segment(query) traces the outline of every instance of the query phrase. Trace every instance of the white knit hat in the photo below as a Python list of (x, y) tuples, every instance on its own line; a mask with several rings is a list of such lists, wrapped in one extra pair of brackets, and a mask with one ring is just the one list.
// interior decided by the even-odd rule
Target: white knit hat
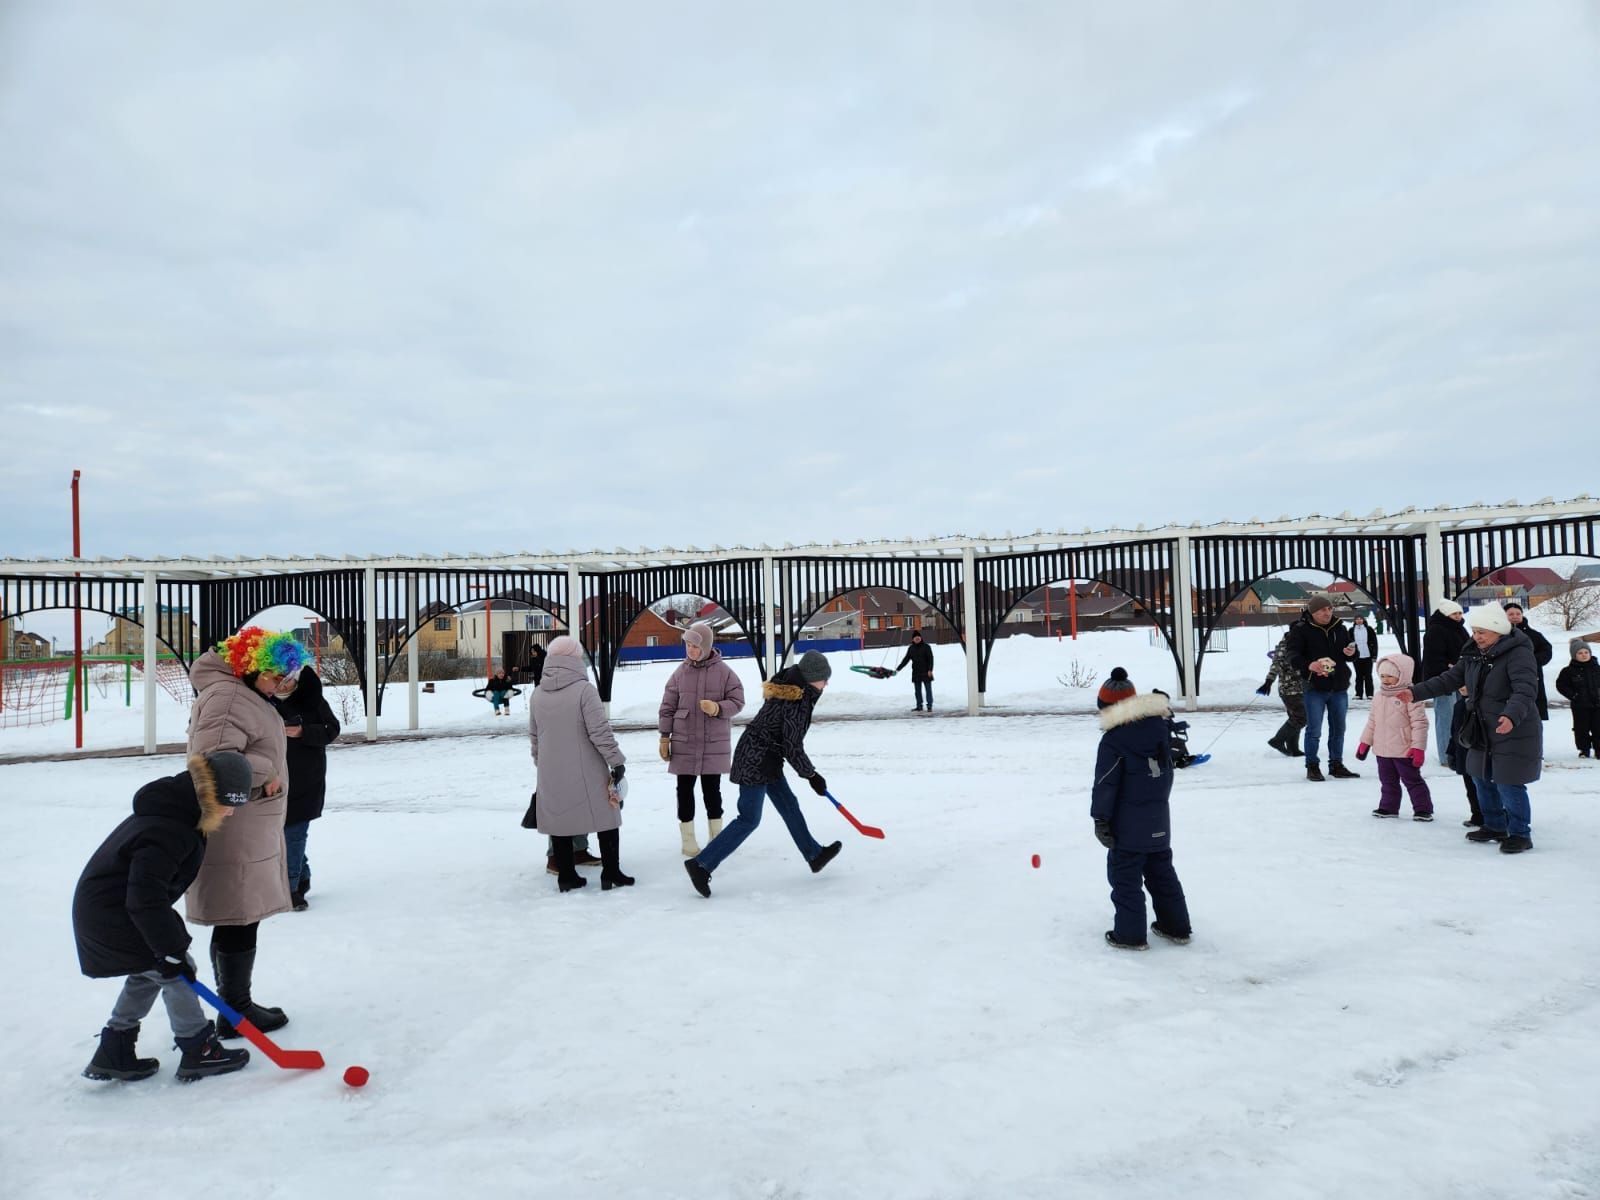
[(1471, 610), (1469, 620), (1474, 630), (1483, 630), (1495, 632), (1503, 636), (1510, 633), (1511, 625), (1504, 609), (1499, 603), (1488, 602)]
[(1435, 610), (1449, 616), (1461, 614), (1463, 610), (1461, 605), (1452, 600), (1446, 599), (1440, 601)]

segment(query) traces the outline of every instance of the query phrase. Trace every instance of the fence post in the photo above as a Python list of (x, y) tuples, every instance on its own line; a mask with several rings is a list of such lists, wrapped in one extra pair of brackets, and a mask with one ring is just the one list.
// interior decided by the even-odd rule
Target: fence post
[[(142, 632), (144, 664), (144, 753), (153, 755), (157, 750), (158, 651), (157, 638), (160, 607), (156, 572), (147, 570), (144, 575), (142, 590), (144, 617)], [(152, 608), (156, 615), (152, 620)]]
[(378, 688), (377, 669), (377, 625), (376, 568), (368, 565), (364, 570), (364, 639), (366, 723), (366, 740), (375, 742), (378, 732), (377, 693)]
[(979, 690), (979, 658), (981, 650), (981, 636), (978, 626), (975, 578), (975, 550), (969, 545), (963, 549), (962, 601), (963, 613), (963, 631), (968, 695), (967, 704), (968, 715), (977, 715), (982, 704), (982, 696)]
[(1197, 708), (1196, 662), (1198, 657), (1193, 607), (1191, 540), (1190, 535), (1180, 534), (1177, 538), (1174, 561), (1174, 594), (1172, 600), (1175, 634), (1178, 639), (1182, 678), (1180, 682), (1184, 707), (1190, 712)]
[(408, 641), (408, 729), (414, 731), (419, 728), (419, 679), (420, 659), (419, 644), (421, 631), (418, 627), (418, 586), (415, 571), (407, 571), (407, 629), (414, 631)]

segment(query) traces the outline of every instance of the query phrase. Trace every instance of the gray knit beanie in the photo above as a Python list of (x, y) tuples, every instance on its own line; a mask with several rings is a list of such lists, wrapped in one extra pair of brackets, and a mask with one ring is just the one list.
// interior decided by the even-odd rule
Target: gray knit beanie
[(1333, 607), (1331, 600), (1326, 595), (1314, 595), (1308, 599), (1306, 606), (1308, 612), (1314, 614), (1319, 611)]
[(682, 636), (682, 640), (687, 644), (691, 643), (697, 645), (703, 653), (709, 653), (714, 643), (714, 634), (709, 624), (704, 622), (695, 622), (686, 629)]
[(798, 668), (803, 679), (808, 683), (827, 680), (831, 677), (832, 671), (831, 665), (822, 653), (812, 650), (805, 653), (798, 661)]
[(1594, 649), (1584, 638), (1579, 637), (1571, 639), (1569, 643), (1569, 653), (1574, 660), (1579, 650), (1588, 649), (1593, 653)]

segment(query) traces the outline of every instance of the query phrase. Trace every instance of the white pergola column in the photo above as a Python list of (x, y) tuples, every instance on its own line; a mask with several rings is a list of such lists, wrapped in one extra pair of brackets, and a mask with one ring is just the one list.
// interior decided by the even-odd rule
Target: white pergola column
[(762, 564), (763, 575), (762, 606), (763, 624), (766, 628), (766, 636), (762, 650), (765, 676), (769, 679), (776, 674), (780, 628), (777, 624), (777, 600), (775, 588), (775, 577), (773, 555), (763, 555)]
[(408, 729), (414, 731), (420, 726), (419, 708), (419, 691), (420, 639), (417, 586), (415, 573), (408, 573), (407, 584), (407, 629), (415, 631), (407, 642), (408, 664)]
[(1425, 568), (1427, 583), (1428, 613), (1435, 611), (1441, 602), (1448, 599), (1444, 565), (1441, 526), (1436, 522), (1427, 522), (1423, 527), (1425, 538)]
[(157, 675), (158, 663), (158, 623), (160, 619), (160, 608), (156, 572), (146, 571), (143, 577), (142, 591), (144, 604), (143, 624), (144, 690), (144, 754), (156, 754), (158, 743), (157, 716), (157, 701), (159, 692)]
[(1193, 711), (1197, 708), (1197, 692), (1196, 669), (1197, 653), (1192, 564), (1192, 542), (1190, 536), (1181, 534), (1177, 538), (1173, 568), (1175, 594), (1171, 599), (1175, 633), (1179, 647), (1179, 656), (1182, 667), (1182, 699), (1186, 710)]
[(967, 687), (967, 710), (969, 715), (977, 715), (983, 703), (983, 696), (979, 689), (979, 669), (981, 634), (978, 628), (975, 570), (975, 551), (970, 545), (963, 549), (962, 597)]
[(378, 687), (377, 670), (377, 611), (376, 567), (369, 566), (364, 569), (364, 611), (365, 645), (364, 650), (366, 694), (366, 740), (375, 741), (378, 733), (377, 694)]

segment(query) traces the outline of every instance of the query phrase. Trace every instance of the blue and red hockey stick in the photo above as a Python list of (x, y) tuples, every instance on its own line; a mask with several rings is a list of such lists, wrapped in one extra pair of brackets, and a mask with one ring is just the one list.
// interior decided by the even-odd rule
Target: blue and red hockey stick
[(830, 793), (825, 791), (824, 795), (829, 799), (845, 818), (857, 831), (866, 836), (884, 840), (885, 836), (883, 829), (863, 824)]
[(279, 1068), (312, 1070), (324, 1068), (325, 1062), (322, 1053), (312, 1050), (286, 1050), (278, 1046), (249, 1021), (198, 980), (186, 980), (194, 992), (230, 1021), (234, 1028)]

